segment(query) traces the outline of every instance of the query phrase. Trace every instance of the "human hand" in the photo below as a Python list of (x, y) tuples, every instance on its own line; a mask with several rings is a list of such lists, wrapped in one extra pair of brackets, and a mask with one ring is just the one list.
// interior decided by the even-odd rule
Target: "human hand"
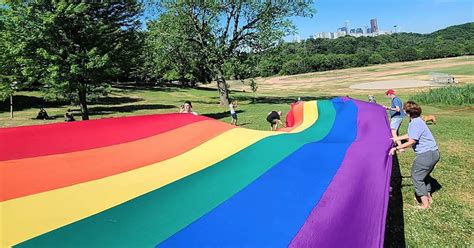
[(394, 142), (398, 142), (396, 141), (402, 140), (398, 137), (400, 136), (397, 136), (389, 138)]
[(389, 154), (391, 156), (395, 155), (397, 149), (394, 147), (390, 149)]

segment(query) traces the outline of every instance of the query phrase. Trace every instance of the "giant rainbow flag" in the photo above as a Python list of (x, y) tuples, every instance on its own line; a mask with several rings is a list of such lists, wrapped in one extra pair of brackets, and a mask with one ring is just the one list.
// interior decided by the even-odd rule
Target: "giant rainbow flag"
[(299, 247), (383, 247), (391, 167), (391, 158), (387, 155), (391, 144), (385, 110), (380, 106), (346, 98), (299, 103), (292, 106), (291, 119), (293, 126), (276, 132), (251, 130), (232, 126), (206, 117), (187, 114), (167, 114), (101, 119), (83, 122), (65, 123), (0, 129), (0, 187), (1, 246), (32, 247)]

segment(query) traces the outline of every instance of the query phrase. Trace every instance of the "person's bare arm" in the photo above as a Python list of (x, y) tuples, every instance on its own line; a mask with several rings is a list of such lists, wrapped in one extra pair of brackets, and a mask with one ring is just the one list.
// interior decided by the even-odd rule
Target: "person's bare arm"
[(400, 112), (400, 108), (401, 107), (397, 106), (394, 108), (388, 106), (384, 106), (387, 110), (396, 111), (396, 112)]
[(398, 141), (407, 140), (409, 139), (408, 134), (406, 134), (404, 135), (391, 138), (394, 142)]
[(279, 118), (278, 120), (279, 124), (284, 127), (285, 127), (287, 126), (283, 123), (282, 122)]
[(409, 138), (408, 137), (408, 142), (405, 143), (401, 145), (399, 145), (396, 147), (394, 147), (390, 150), (389, 155), (394, 155), (396, 151), (405, 149), (406, 148), (410, 147), (417, 142), (416, 141), (416, 140)]

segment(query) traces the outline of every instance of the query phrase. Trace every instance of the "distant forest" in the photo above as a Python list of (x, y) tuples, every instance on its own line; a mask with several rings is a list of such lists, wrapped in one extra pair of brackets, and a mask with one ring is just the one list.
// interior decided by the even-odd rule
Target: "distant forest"
[(251, 77), (263, 77), (275, 75), (289, 75), (302, 73), (322, 71), (387, 63), (451, 57), (474, 54), (474, 22), (453, 26), (428, 34), (406, 33), (400, 33), (389, 35), (382, 35), (374, 37), (357, 37), (347, 36), (335, 39), (310, 38), (300, 42), (283, 43), (274, 48), (255, 54), (246, 54), (244, 62), (237, 61), (226, 66), (226, 73), (234, 79), (239, 79)]

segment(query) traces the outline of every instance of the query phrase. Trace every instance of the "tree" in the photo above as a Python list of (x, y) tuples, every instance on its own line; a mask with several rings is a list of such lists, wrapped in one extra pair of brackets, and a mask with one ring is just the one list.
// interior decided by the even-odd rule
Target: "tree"
[(221, 104), (227, 106), (229, 102), (228, 97), (228, 92), (224, 70), (224, 63), (243, 52), (259, 52), (274, 46), (286, 35), (293, 31), (294, 27), (288, 17), (295, 16), (307, 16), (312, 14), (311, 1), (254, 1), (232, 0), (230, 1), (166, 1), (160, 2), (160, 15), (159, 22), (164, 22), (163, 29), (159, 30), (162, 35), (171, 39), (178, 39), (174, 46), (196, 47), (197, 57), (204, 63), (216, 80)]
[(23, 1), (19, 3), (11, 3), (6, 7), (11, 18), (7, 18), (6, 32), (11, 39), (19, 43), (13, 46), (17, 51), (15, 60), (20, 62), (21, 76), (31, 82), (38, 81), (45, 86), (46, 98), (64, 98), (80, 104), (83, 120), (89, 120), (88, 102), (91, 97), (105, 95), (108, 88), (108, 83), (120, 75), (124, 67), (120, 65), (130, 57), (130, 44), (134, 44), (138, 37), (135, 33), (140, 24), (138, 17), (141, 12), (141, 5), (134, 0), (126, 1), (79, 3), (60, 1)]

